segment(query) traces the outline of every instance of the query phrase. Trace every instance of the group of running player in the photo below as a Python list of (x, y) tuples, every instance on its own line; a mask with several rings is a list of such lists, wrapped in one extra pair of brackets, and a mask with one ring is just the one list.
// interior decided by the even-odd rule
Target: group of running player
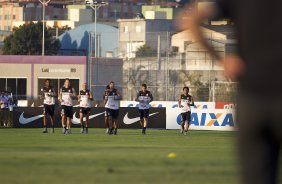
[[(77, 97), (79, 103), (80, 111), (80, 117), (81, 133), (88, 134), (89, 116), (92, 107), (93, 101), (93, 95), (91, 91), (87, 88), (87, 84), (83, 82), (82, 88), (77, 96), (75, 90), (70, 84), (70, 79), (65, 79), (64, 84), (60, 89), (58, 96), (56, 92), (53, 86), (50, 85), (51, 80), (46, 78), (44, 86), (41, 90), (44, 101), (43, 123), (44, 127), (43, 133), (48, 133), (47, 126), (47, 115), (49, 115), (52, 129), (52, 133), (54, 133), (54, 117), (56, 98), (58, 97), (58, 99), (61, 104), (61, 114), (62, 134), (71, 134), (71, 120), (73, 117), (73, 109), (74, 101)], [(105, 124), (107, 129), (106, 133), (110, 135), (112, 134), (117, 135), (119, 110), (119, 101), (123, 98), (119, 91), (115, 88), (115, 84), (112, 80), (106, 87), (103, 96), (105, 107)], [(141, 84), (141, 90), (138, 92), (135, 100), (140, 103), (138, 106), (140, 118), (140, 122), (142, 129), (142, 134), (146, 134), (146, 131), (148, 123), (150, 103), (153, 101), (153, 96), (151, 92), (147, 90), (147, 84)], [(189, 93), (189, 88), (184, 86), (183, 90), (183, 94), (179, 95), (178, 104), (179, 108), (181, 108), (182, 112), (181, 132), (186, 134), (189, 128), (189, 123), (191, 115), (191, 108), (194, 104), (193, 97)], [(83, 117), (85, 117), (85, 124), (83, 118)]]

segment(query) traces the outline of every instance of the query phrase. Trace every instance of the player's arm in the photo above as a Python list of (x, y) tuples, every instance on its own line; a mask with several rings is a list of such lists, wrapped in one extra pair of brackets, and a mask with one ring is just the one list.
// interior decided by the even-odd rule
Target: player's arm
[[(189, 29), (192, 35), (196, 42), (197, 42), (201, 45), (217, 60), (224, 66), (224, 70), (225, 76), (233, 80), (237, 80), (239, 76), (243, 74), (245, 70), (245, 64), (244, 62), (238, 55), (234, 54), (228, 54), (224, 57), (221, 56), (216, 52), (214, 47), (211, 46), (207, 40), (204, 35), (203, 31), (201, 27), (201, 23), (205, 20), (210, 19), (212, 19), (217, 16), (218, 11), (215, 5), (215, 4), (202, 8), (198, 11), (196, 7), (186, 6), (182, 11), (178, 17), (178, 27), (181, 29), (185, 30)], [(187, 16), (187, 12), (189, 12), (189, 19)]]
[(50, 97), (57, 97), (57, 93), (54, 87), (53, 90), (53, 95)]
[(122, 95), (118, 92), (120, 91), (116, 91), (117, 93), (116, 97), (117, 95), (117, 99), (115, 100), (121, 100), (122, 99)]
[(104, 103), (105, 104), (106, 104), (108, 100), (109, 99), (105, 97), (109, 95), (105, 95), (107, 94), (107, 91), (105, 91), (103, 95)]
[(135, 101), (137, 102), (141, 101), (139, 99), (140, 93), (138, 92), (136, 96), (136, 97)]
[(62, 99), (62, 88), (60, 88), (60, 90), (58, 99), (61, 103)]
[(81, 99), (80, 92), (77, 96), (78, 99), (77, 100), (79, 103)]
[(40, 99), (44, 99), (45, 97), (45, 95), (42, 87), (41, 92)]
[(150, 102), (149, 103), (153, 101), (153, 96), (151, 92), (150, 93), (149, 98), (150, 96)]
[(72, 94), (72, 98), (76, 98), (77, 97), (76, 92), (74, 88), (72, 88), (73, 93)]
[(93, 97), (91, 90), (89, 93), (89, 100), (93, 101), (94, 100)]
[(181, 94), (178, 98), (178, 107), (181, 108), (182, 107), (181, 102)]
[(188, 105), (192, 106), (196, 105), (194, 103), (194, 99), (191, 95), (191, 103)]
[(196, 42), (197, 42), (202, 46), (214, 57), (218, 60), (220, 61), (222, 58), (208, 42), (204, 35), (201, 25), (204, 20), (211, 19), (215, 17), (216, 15), (216, 9), (215, 5), (211, 5), (204, 8), (199, 9), (194, 5), (187, 5), (182, 11), (178, 17), (178, 27), (181, 29), (185, 30), (189, 29), (192, 35)]

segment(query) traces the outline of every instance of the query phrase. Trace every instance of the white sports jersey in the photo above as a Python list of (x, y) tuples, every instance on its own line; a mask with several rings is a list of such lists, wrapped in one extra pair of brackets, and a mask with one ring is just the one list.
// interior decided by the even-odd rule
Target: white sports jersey
[(73, 106), (73, 101), (72, 97), (73, 91), (71, 86), (70, 86), (67, 88), (66, 89), (63, 85), (62, 90), (62, 98), (61, 105), (69, 106)]
[(43, 103), (47, 105), (55, 105), (55, 98), (53, 97), (54, 93), (54, 91), (52, 87), (49, 88), (45, 87), (40, 90), (44, 93), (44, 101)]
[(80, 107), (87, 108), (91, 108), (91, 100), (89, 100), (90, 95), (90, 91), (88, 90), (85, 91), (81, 90), (80, 93)]
[(107, 108), (116, 110), (119, 109), (119, 100), (117, 100), (118, 96), (117, 95), (117, 90), (115, 89), (113, 90), (108, 92), (107, 96), (108, 98), (107, 103), (105, 105), (106, 109)]
[(190, 105), (192, 101), (191, 96), (189, 95), (187, 96), (182, 94), (181, 97), (181, 107), (182, 105), (181, 110), (182, 112), (186, 112), (191, 111), (191, 109)]

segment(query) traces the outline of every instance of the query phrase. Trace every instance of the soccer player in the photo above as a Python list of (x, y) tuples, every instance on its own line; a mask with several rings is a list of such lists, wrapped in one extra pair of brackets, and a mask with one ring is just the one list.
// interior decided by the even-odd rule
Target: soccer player
[(107, 103), (106, 99), (108, 96), (110, 88), (109, 85), (107, 85), (103, 95), (103, 97), (105, 105), (105, 124), (107, 129), (106, 130), (107, 135), (109, 132), (109, 124), (108, 117), (108, 113), (106, 113), (110, 110), (106, 110), (109, 108), (106, 107), (106, 103)]
[[(82, 89), (79, 93), (78, 97), (78, 101), (80, 104), (80, 119), (81, 129), (81, 133), (84, 133), (88, 134), (88, 130), (89, 116), (89, 112), (90, 114), (93, 98), (92, 92), (88, 89), (87, 88), (87, 84), (83, 82)], [(86, 118), (86, 122), (84, 126), (83, 122), (83, 116), (87, 117)]]
[(148, 124), (149, 110), (150, 106), (149, 104), (152, 100), (153, 102), (153, 97), (150, 91), (147, 90), (147, 86), (146, 84), (142, 84), (141, 87), (141, 91), (138, 92), (136, 100), (137, 101), (139, 102), (138, 109), (139, 107), (140, 123), (142, 127), (142, 134), (146, 134), (146, 129)]
[(43, 133), (48, 133), (47, 128), (47, 115), (49, 115), (52, 129), (52, 133), (54, 133), (54, 120), (55, 102), (55, 98), (57, 95), (56, 91), (55, 90), (50, 84), (51, 80), (46, 78), (44, 87), (41, 89), (42, 95), (41, 97), (44, 99), (43, 104), (44, 104), (43, 115), (44, 115), (43, 120), (43, 124), (44, 128)]
[(112, 134), (116, 135), (117, 133), (117, 126), (119, 111), (119, 102), (121, 99), (122, 98), (121, 95), (115, 87), (115, 84), (112, 80), (109, 84), (109, 89), (108, 93), (105, 97), (105, 100), (106, 114), (108, 118), (109, 126), (110, 127), (109, 130), (108, 134)]
[[(71, 133), (71, 129), (70, 131), (71, 125), (71, 121), (73, 114), (72, 105), (73, 107), (73, 98), (77, 97), (76, 96), (76, 93), (74, 88), (70, 86), (70, 82), (68, 78), (66, 79), (65, 80), (64, 85), (60, 90), (60, 96), (59, 100), (61, 101), (61, 114), (62, 118), (61, 120), (63, 131), (64, 134), (68, 134)], [(67, 125), (65, 125), (65, 120), (67, 120)]]
[[(192, 96), (190, 95), (189, 94), (189, 87), (184, 87), (183, 89), (183, 93), (179, 96), (178, 103), (178, 107), (181, 108), (182, 113), (181, 114), (182, 118), (181, 119), (181, 130), (180, 132), (182, 135), (185, 129), (185, 135), (187, 134), (189, 127), (189, 125), (191, 117), (191, 106), (194, 106), (194, 101)], [(184, 127), (186, 123), (186, 128), (184, 128)]]

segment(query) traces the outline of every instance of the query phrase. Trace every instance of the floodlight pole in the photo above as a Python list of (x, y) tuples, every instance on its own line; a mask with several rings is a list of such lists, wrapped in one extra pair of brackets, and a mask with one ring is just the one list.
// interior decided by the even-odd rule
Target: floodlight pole
[(42, 15), (43, 13), (42, 17), (43, 15), (42, 22), (43, 23), (42, 30), (43, 30), (42, 35), (42, 56), (46, 55), (45, 54), (45, 5), (46, 7), (51, 0), (46, 0), (48, 1), (43, 0), (39, 0), (39, 1), (42, 5), (43, 10)]
[(97, 12), (100, 7), (108, 5), (108, 3), (101, 1), (103, 2), (94, 1), (93, 4), (88, 5), (94, 10), (94, 40), (95, 38), (94, 43), (94, 48), (95, 46), (94, 50), (95, 54), (94, 52), (94, 57), (97, 58)]

